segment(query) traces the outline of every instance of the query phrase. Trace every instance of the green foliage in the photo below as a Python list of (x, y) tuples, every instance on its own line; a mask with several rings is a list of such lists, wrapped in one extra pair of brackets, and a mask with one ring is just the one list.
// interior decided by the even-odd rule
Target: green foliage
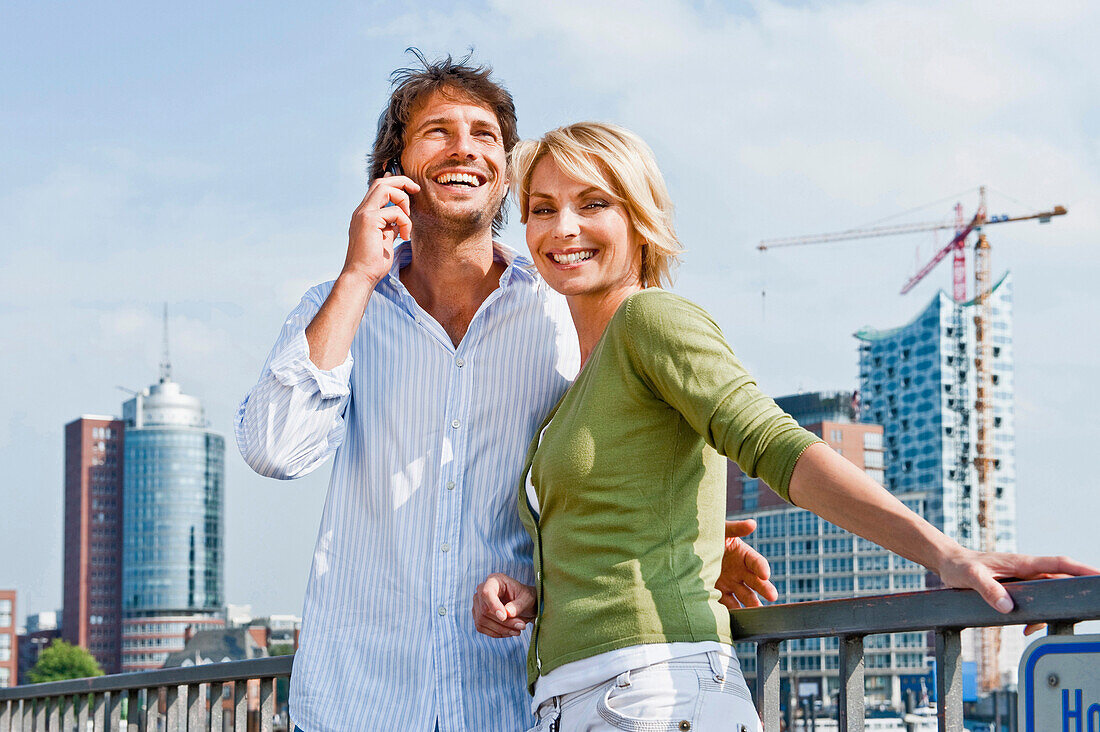
[(270, 656), (277, 656), (290, 655), (294, 653), (294, 648), (292, 643), (277, 643), (268, 645), (268, 652)]
[(50, 646), (43, 650), (36, 664), (28, 673), (28, 678), (31, 683), (39, 683), (104, 675), (103, 671), (90, 653), (83, 648), (68, 643), (56, 638)]

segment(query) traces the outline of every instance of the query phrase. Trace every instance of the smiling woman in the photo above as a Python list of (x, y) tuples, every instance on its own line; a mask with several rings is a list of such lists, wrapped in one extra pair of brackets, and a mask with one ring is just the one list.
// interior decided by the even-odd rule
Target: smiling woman
[[(581, 123), (553, 130), (537, 141), (527, 140), (518, 143), (511, 153), (511, 167), (516, 173), (514, 184), (523, 223), (528, 224), (528, 239), (547, 233), (549, 226), (558, 221), (546, 178), (553, 177), (554, 183), (571, 182), (576, 195), (600, 194), (605, 200), (603, 206), (614, 205), (629, 217), (630, 224), (639, 238), (638, 280), (645, 287), (669, 284), (672, 266), (683, 249), (672, 226), (673, 205), (652, 152), (642, 139), (624, 128), (602, 123)], [(536, 213), (532, 200), (543, 204)], [(594, 199), (593, 203), (597, 208), (602, 204)]]
[(759, 722), (731, 645), (729, 617), (715, 585), (722, 559), (726, 455), (751, 477), (760, 477), (783, 498), (939, 574), (947, 586), (974, 588), (1001, 613), (1012, 610), (1012, 601), (995, 578), (1096, 572), (1072, 560), (977, 552), (960, 547), (792, 419), (758, 389), (709, 315), (693, 303), (660, 289), (680, 248), (671, 224), (671, 203), (651, 152), (637, 136), (613, 125), (585, 122), (561, 128), (517, 147), (512, 168), (533, 261), (548, 284), (566, 296), (579, 341), (583, 369), (532, 440), (518, 491), (519, 514), (533, 541), (537, 586), (527, 586), (501, 573), (488, 576), (475, 593), (473, 609), (477, 630), (496, 637), (515, 636), (533, 618), (527, 677), (540, 730), (678, 729), (683, 730), (759, 730)]

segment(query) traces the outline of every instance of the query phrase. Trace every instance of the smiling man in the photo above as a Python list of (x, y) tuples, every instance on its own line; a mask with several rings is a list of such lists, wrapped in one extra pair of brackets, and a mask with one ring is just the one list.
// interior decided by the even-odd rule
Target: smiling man
[(346, 261), (336, 280), (311, 289), (287, 319), (262, 373), (238, 411), (237, 438), (243, 457), (260, 474), (283, 479), (304, 475), (336, 453), (305, 599), (303, 625), (291, 683), (290, 712), (295, 724), (308, 732), (360, 729), (520, 730), (531, 722), (523, 678), (526, 637), (497, 642), (474, 631), (469, 602), (479, 578), (497, 570), (532, 579), (531, 548), (515, 509), (516, 482), (531, 435), (579, 368), (576, 338), (565, 304), (539, 282), (528, 259), (492, 240), (504, 219), (502, 208), (508, 185), (506, 153), (517, 141), (514, 105), (508, 92), (492, 81), (489, 69), (447, 59), (432, 63), (418, 56), (424, 67), (396, 71), (391, 101), (382, 115), (371, 161), (371, 187), (352, 217)]
[[(532, 546), (516, 511), (517, 486), (528, 444), (545, 416), (567, 388), (579, 366), (577, 338), (564, 300), (538, 280), (530, 259), (496, 242), (508, 186), (507, 153), (518, 140), (512, 98), (490, 78), (490, 70), (450, 58), (430, 63), (417, 53), (422, 68), (397, 70), (389, 106), (382, 114), (370, 164), (371, 187), (352, 217), (346, 260), (336, 280), (310, 289), (286, 321), (257, 383), (241, 403), (236, 422), (237, 443), (248, 465), (265, 476), (287, 479), (307, 474), (336, 453), (303, 608), (303, 625), (291, 680), (290, 717), (305, 732), (356, 730), (523, 730), (532, 722), (524, 681), (527, 635), (491, 640), (475, 631), (469, 607), (479, 579), (495, 571), (532, 583)], [(753, 573), (753, 559), (736, 540), (722, 571), (774, 596)], [(745, 602), (752, 593), (738, 580), (733, 588)]]

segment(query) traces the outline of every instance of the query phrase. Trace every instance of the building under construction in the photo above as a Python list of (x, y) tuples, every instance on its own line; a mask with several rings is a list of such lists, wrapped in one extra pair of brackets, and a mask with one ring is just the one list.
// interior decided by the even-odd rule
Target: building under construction
[[(980, 305), (974, 300), (958, 302), (941, 290), (910, 323), (890, 330), (865, 328), (856, 333), (860, 343), (860, 378), (861, 420), (884, 426), (885, 487), (904, 501), (918, 497), (924, 518), (966, 547), (981, 548), (979, 452), (980, 417), (975, 407), (979, 376), (974, 364), (979, 348), (974, 317)], [(995, 497), (995, 550), (1017, 551), (1013, 349), (1012, 344), (1012, 275), (1006, 275), (991, 288), (984, 337), (989, 354), (991, 394), (984, 395), (992, 428), (992, 481)], [(1013, 682), (1021, 647), (1018, 632), (1006, 631), (999, 646), (995, 675), (1001, 684)], [(964, 638), (964, 658), (981, 662), (981, 647), (976, 633)]]

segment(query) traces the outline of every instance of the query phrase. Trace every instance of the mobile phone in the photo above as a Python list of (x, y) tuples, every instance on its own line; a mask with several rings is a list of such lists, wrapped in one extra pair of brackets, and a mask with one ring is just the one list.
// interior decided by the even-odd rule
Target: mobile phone
[(386, 172), (394, 176), (404, 175), (398, 157), (393, 157), (386, 166)]

